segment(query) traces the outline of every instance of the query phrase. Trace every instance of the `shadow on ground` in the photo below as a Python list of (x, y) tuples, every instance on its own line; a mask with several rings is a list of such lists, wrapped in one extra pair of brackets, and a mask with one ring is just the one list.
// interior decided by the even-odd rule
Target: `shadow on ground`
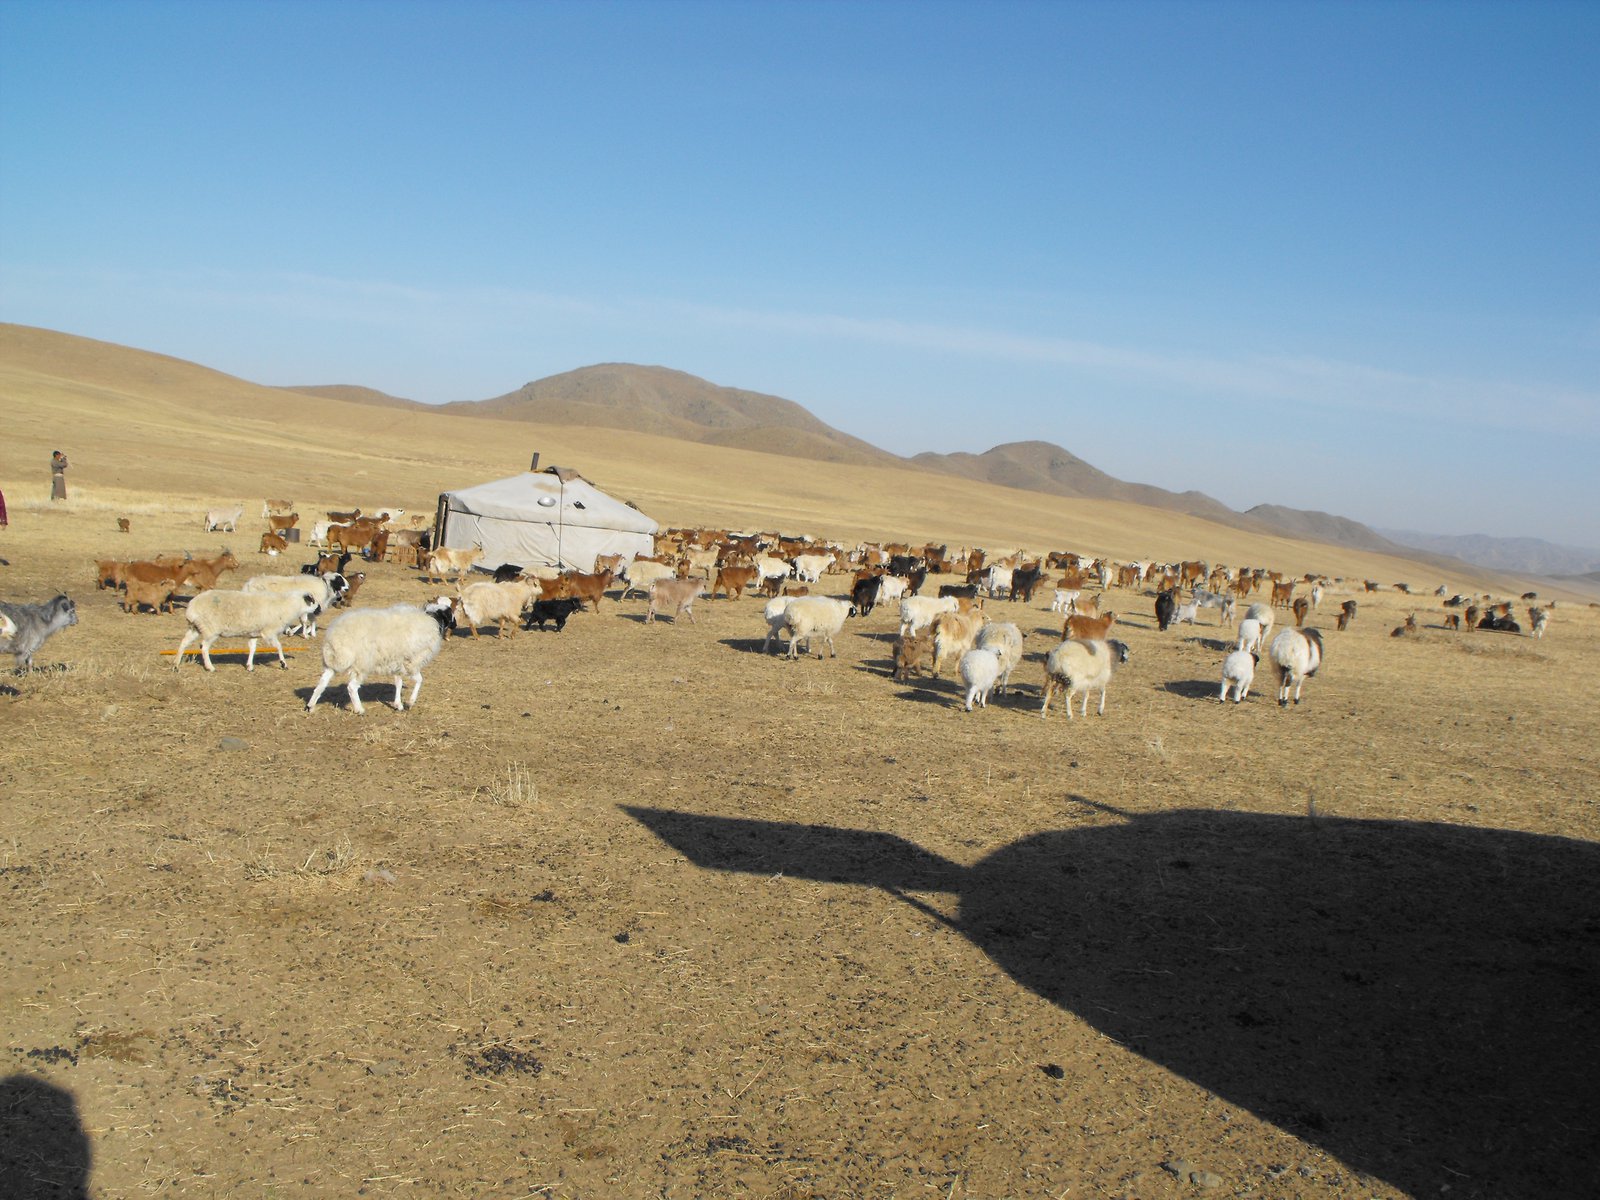
[[(1134, 1051), (1410, 1194), (1507, 1198), (1600, 1195), (1595, 1123), (1600, 1095), (1600, 846), (1568, 839), (1434, 824), (1318, 819), (1192, 810), (1137, 816), (1094, 827), (1037, 834), (963, 868), (892, 834), (628, 808), (630, 814), (700, 867), (881, 887), (968, 937), (1019, 983), (1079, 1016)], [(908, 893), (945, 892), (959, 896), (959, 915), (950, 921)]]
[(19, 1074), (0, 1080), (0, 1183), (9, 1200), (86, 1200), (92, 1155), (89, 1138), (83, 1127), (72, 1094), (37, 1077)]

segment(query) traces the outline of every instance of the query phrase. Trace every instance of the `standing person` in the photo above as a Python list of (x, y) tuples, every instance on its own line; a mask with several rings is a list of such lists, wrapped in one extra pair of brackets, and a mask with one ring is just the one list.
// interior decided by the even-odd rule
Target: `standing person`
[(67, 499), (65, 480), (65, 473), (70, 465), (66, 457), (60, 450), (53, 451), (51, 462), (52, 478), (51, 500), (58, 500)]

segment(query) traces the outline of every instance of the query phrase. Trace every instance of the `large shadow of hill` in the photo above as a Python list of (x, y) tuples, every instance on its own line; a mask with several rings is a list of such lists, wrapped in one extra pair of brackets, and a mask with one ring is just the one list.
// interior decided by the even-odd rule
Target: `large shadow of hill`
[(965, 869), (889, 834), (628, 808), (654, 833), (702, 867), (879, 886), (932, 913), (907, 891), (945, 891), (959, 895), (959, 915), (949, 922), (1016, 980), (1155, 1062), (1412, 1195), (1551, 1198), (1600, 1196), (1600, 846), (1569, 839), (1441, 825), (1180, 811), (1028, 837)]

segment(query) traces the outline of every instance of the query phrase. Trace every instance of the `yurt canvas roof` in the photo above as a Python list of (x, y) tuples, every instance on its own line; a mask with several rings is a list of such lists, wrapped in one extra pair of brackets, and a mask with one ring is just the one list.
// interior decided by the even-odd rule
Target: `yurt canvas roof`
[(588, 571), (597, 555), (619, 553), (629, 557), (651, 553), (658, 524), (649, 517), (608, 495), (571, 469), (554, 467), (443, 493), (439, 500), (440, 545), (451, 549), (483, 545), (480, 565), (490, 570), (506, 562), (522, 566), (555, 565)]

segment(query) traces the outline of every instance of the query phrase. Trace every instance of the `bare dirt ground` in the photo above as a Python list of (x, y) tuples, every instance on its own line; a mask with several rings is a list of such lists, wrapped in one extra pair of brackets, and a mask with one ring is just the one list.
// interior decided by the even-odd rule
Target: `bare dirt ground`
[[(565, 631), (453, 640), (430, 670), (414, 713), (381, 708), (389, 688), (369, 684), (362, 718), (333, 690), (313, 716), (301, 710), (320, 669), (315, 644), (300, 643), (288, 671), (219, 657), (216, 674), (171, 666), (182, 615), (124, 615), (89, 583), (92, 557), (255, 542), (197, 534), (192, 513), (148, 514), (120, 541), (109, 513), (15, 510), (0, 540), (0, 599), (33, 601), (67, 586), (82, 620), (46, 644), (33, 676), (0, 678), (0, 1011), (9, 1061), (0, 1114), (11, 1195), (180, 1196), (925, 1197), (1574, 1197), (1600, 1194), (1594, 1115), (1600, 1111), (1600, 613), (1562, 604), (1545, 639), (1441, 630), (1437, 601), (1366, 595), (1353, 630), (1328, 634), (1326, 663), (1297, 708), (1279, 710), (1266, 669), (1244, 705), (1216, 702), (1226, 628), (1156, 630), (1148, 594), (1112, 592), (1133, 657), (1113, 684), (1104, 718), (1039, 720), (1040, 663), (1060, 631), (1046, 605), (993, 604), (1028, 635), (1020, 688), (973, 715), (960, 711), (953, 682), (890, 680), (891, 613), (850, 622), (835, 660), (762, 657), (759, 601), (699, 603), (698, 624), (645, 623), (639, 599), (574, 618)], [(376, 566), (358, 602), (376, 605), (430, 594), (414, 571)], [(1420, 636), (1388, 636), (1415, 607)], [(233, 586), (269, 562), (247, 554)]]

